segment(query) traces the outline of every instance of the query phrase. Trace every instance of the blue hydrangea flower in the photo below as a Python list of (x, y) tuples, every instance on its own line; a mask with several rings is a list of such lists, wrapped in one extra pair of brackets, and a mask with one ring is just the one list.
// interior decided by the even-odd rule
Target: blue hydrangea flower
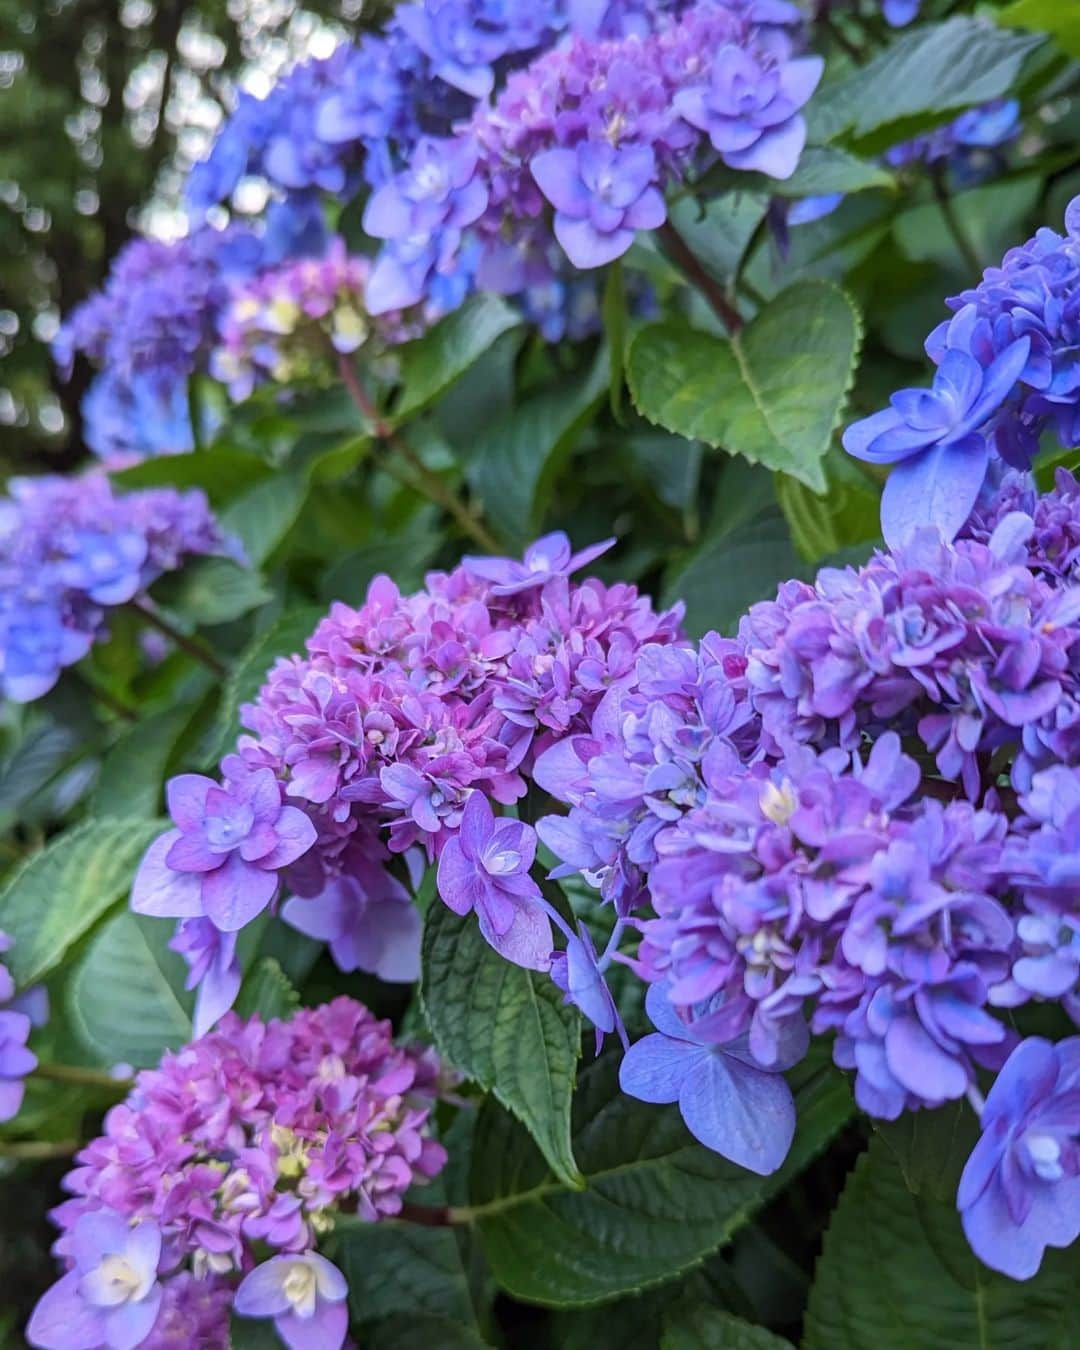
[(930, 389), (904, 389), (890, 397), (891, 407), (850, 425), (843, 435), (844, 448), (856, 458), (872, 463), (896, 465), (883, 492), (881, 511), (883, 533), (890, 546), (900, 546), (918, 527), (935, 526), (950, 540), (957, 534), (974, 507), (987, 470), (991, 448), (982, 428), (1012, 391), (1027, 362), (1030, 346), (1028, 338), (1017, 338), (985, 368), (968, 352), (954, 347), (945, 352)]
[(646, 1000), (647, 1012), (657, 1031), (632, 1045), (620, 1066), (620, 1085), (627, 1094), (649, 1103), (678, 1103), (686, 1127), (701, 1143), (742, 1167), (765, 1176), (777, 1170), (786, 1158), (795, 1129), (795, 1107), (791, 1091), (780, 1073), (764, 1070), (741, 1041), (719, 1046), (697, 1034), (693, 1023), (684, 1023), (672, 1007), (662, 984), (651, 985)]
[(964, 1232), (981, 1261), (1015, 1279), (1028, 1279), (1037, 1273), (1046, 1247), (1069, 1247), (1080, 1235), (1080, 1036), (1054, 1044), (1035, 1036), (1018, 1045), (995, 1080), (981, 1112), (982, 1135), (963, 1171), (957, 1197)]

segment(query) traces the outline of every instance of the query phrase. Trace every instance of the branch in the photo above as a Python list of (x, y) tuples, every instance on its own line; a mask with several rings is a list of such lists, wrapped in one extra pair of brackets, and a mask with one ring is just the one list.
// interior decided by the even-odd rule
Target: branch
[(743, 318), (727, 298), (721, 286), (706, 270), (671, 222), (667, 220), (658, 232), (667, 250), (685, 275), (697, 288), (726, 327), (733, 337), (744, 325)]

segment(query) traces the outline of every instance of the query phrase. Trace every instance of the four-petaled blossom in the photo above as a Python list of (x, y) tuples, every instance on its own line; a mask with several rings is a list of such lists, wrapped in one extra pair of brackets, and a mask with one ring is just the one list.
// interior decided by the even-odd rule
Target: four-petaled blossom
[(74, 1267), (46, 1292), (35, 1308), (27, 1329), (27, 1340), (41, 1350), (133, 1350), (148, 1337), (157, 1318), (163, 1293), (156, 1277), (162, 1250), (161, 1230), (150, 1220), (131, 1225), (120, 1215), (103, 1210), (80, 1216), (71, 1234), (69, 1247)]
[(201, 775), (185, 774), (171, 780), (167, 789), (168, 808), (177, 827), (157, 840), (143, 859), (133, 885), (132, 906), (138, 913), (183, 918), (204, 914), (223, 932), (238, 931), (271, 903), (278, 886), (277, 872), (303, 855), (316, 840), (316, 830), (309, 817), (299, 808), (282, 805), (280, 786), (270, 770), (256, 770), (222, 787)]
[(885, 539), (893, 548), (901, 545), (917, 528), (936, 526), (951, 540), (971, 514), (985, 477), (991, 449), (982, 428), (1011, 392), (1028, 359), (1030, 344), (1025, 336), (1010, 344), (985, 368), (968, 352), (955, 348), (947, 350), (934, 377), (932, 389), (904, 389), (891, 396), (891, 407), (849, 426), (843, 437), (844, 448), (854, 457), (873, 463), (895, 465), (883, 492), (880, 515)]
[(463, 811), (459, 833), (446, 843), (439, 860), (437, 879), (440, 896), (455, 913), (463, 915), (475, 909), (482, 935), (503, 957), (527, 969), (548, 970), (553, 944), (549, 918), (540, 904), (540, 889), (529, 874), (536, 848), (536, 832), (522, 821), (495, 816), (484, 794), (473, 790)]
[(562, 530), (542, 537), (526, 549), (522, 563), (511, 559), (475, 556), (463, 557), (463, 566), (472, 574), (492, 583), (492, 594), (502, 596), (516, 595), (534, 588), (541, 587), (554, 577), (566, 577), (590, 563), (612, 547), (616, 541), (612, 537), (574, 553), (568, 537)]
[(779, 1169), (788, 1153), (795, 1128), (795, 1105), (790, 1089), (779, 1072), (765, 1070), (751, 1057), (744, 1037), (727, 1045), (717, 1045), (698, 1033), (693, 1023), (684, 1023), (670, 1003), (665, 986), (656, 983), (649, 988), (645, 1009), (657, 1030), (631, 1046), (620, 1066), (620, 1084), (624, 1092), (641, 1100), (656, 1103), (678, 1102), (681, 1115), (691, 1133), (703, 1144), (733, 1162), (763, 1176)]
[(290, 1350), (340, 1350), (348, 1330), (347, 1284), (343, 1275), (333, 1264), (316, 1252), (310, 1251), (302, 1254), (276, 1256), (257, 1266), (245, 1278), (236, 1291), (234, 1310), (239, 1316), (257, 1318), (273, 1317), (276, 1331)]
[(611, 262), (629, 250), (636, 231), (659, 228), (666, 218), (666, 207), (657, 183), (658, 168), (654, 151), (648, 145), (613, 146), (606, 141), (584, 141), (574, 148), (555, 148), (541, 152), (531, 161), (531, 172), (540, 189), (555, 208), (554, 233), (572, 263), (579, 268), (594, 268)]
[(806, 124), (799, 112), (817, 87), (824, 70), (824, 59), (814, 55), (776, 64), (731, 43), (721, 48), (713, 58), (709, 83), (678, 91), (674, 99), (674, 108), (687, 122), (708, 134), (712, 144), (729, 168), (758, 171), (777, 179), (788, 179), (795, 171), (806, 140)]
[(976, 1255), (986, 1264), (1016, 1279), (1028, 1279), (1038, 1271), (1046, 1247), (1067, 1247), (1080, 1236), (1080, 1036), (1053, 1045), (1041, 1037), (1031, 1037), (1018, 1045), (995, 1080), (981, 1112), (982, 1134), (965, 1167), (956, 1196), (964, 1231)]
[(382, 869), (374, 866), (362, 875), (345, 875), (332, 879), (317, 896), (310, 898), (293, 897), (281, 909), (284, 921), (301, 933), (328, 943), (335, 963), (342, 972), (362, 970), (390, 982), (409, 983), (419, 978), (421, 919), (405, 888)]

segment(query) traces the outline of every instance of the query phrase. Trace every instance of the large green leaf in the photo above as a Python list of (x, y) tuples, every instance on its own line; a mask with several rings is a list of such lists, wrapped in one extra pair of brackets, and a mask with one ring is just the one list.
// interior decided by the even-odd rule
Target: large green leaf
[(364, 1344), (365, 1350), (485, 1350), (489, 1343), (473, 1329), (437, 1316), (414, 1313), (397, 1315), (375, 1323), (366, 1329)]
[(474, 915), (459, 917), (439, 902), (430, 906), (425, 921), (422, 951), (422, 997), (425, 1014), (438, 1046), (450, 1062), (495, 1095), (528, 1128), (554, 1173), (567, 1185), (581, 1184), (570, 1137), (570, 1114), (576, 1064), (580, 1053), (581, 1023), (579, 1012), (563, 1003), (561, 993), (547, 976), (517, 967), (498, 955), (482, 938)]
[(201, 488), (215, 507), (219, 507), (249, 490), (257, 483), (271, 478), (273, 471), (265, 461), (248, 452), (221, 446), (211, 452), (160, 456), (112, 474), (112, 480), (120, 489), (139, 489), (163, 486), (174, 486), (180, 488)]
[(196, 559), (181, 571), (163, 579), (155, 589), (154, 595), (169, 610), (181, 616), (192, 626), (214, 625), (229, 622), (266, 603), (272, 596), (259, 573), (222, 556)]
[(967, 1246), (953, 1202), (909, 1194), (900, 1166), (883, 1140), (875, 1139), (848, 1181), (825, 1238), (808, 1309), (804, 1350), (1025, 1350), (1068, 1350), (1080, 1343), (1080, 1305), (1075, 1296), (1080, 1271), (1080, 1246), (1067, 1253), (1048, 1252), (1039, 1276), (1028, 1282), (1014, 1282), (981, 1266)]
[(791, 1350), (790, 1342), (768, 1331), (709, 1304), (681, 1305), (671, 1311), (665, 1319), (659, 1350)]
[(256, 484), (232, 502), (220, 517), (221, 526), (226, 533), (238, 538), (251, 565), (255, 567), (261, 566), (271, 555), (297, 520), (306, 500), (310, 487), (310, 472), (278, 472), (271, 478)]
[(959, 16), (937, 24), (921, 24), (894, 38), (884, 51), (846, 77), (822, 88), (807, 109), (811, 142), (828, 141), (842, 135), (850, 136), (862, 153), (877, 153), (916, 132), (947, 120), (951, 113), (1006, 95), (1018, 81), (1025, 60), (1044, 41), (1041, 37), (1006, 31), (978, 18)]
[(1080, 58), (1080, 6), (1073, 0), (1016, 0), (995, 16), (999, 24), (1047, 33), (1054, 37), (1064, 51), (1075, 58)]
[(448, 315), (424, 336), (399, 349), (402, 392), (393, 412), (396, 421), (413, 416), (438, 398), (480, 358), (503, 333), (520, 324), (521, 318), (512, 308), (493, 294), (481, 294), (473, 297), (460, 308)]
[(857, 361), (861, 332), (859, 316), (847, 294), (825, 281), (797, 281), (762, 310), (744, 330), (730, 341), (708, 335), (673, 320), (645, 327), (630, 347), (627, 372), (634, 403), (645, 417), (677, 433), (741, 455), (753, 463), (790, 474), (816, 491), (823, 491), (826, 483), (822, 462), (842, 413)]
[(607, 352), (602, 352), (591, 368), (565, 384), (531, 395), (482, 432), (465, 466), (470, 488), (483, 502), (486, 520), (515, 546), (525, 544), (537, 530), (546, 493), (577, 430), (610, 386), (611, 366)]
[(265, 1022), (274, 1019), (287, 1019), (299, 1007), (299, 994), (277, 960), (271, 957), (263, 957), (246, 975), (236, 1001), (236, 1012), (245, 1017), (256, 1015)]
[(162, 832), (164, 822), (105, 819), (91, 819), (55, 838), (46, 847), (26, 861), (0, 893), (0, 928), (15, 940), (12, 949), (3, 957), (20, 987), (40, 980), (62, 960), (68, 948), (85, 934), (128, 888), (144, 849)]
[(895, 1121), (876, 1120), (873, 1125), (886, 1143), (899, 1165), (908, 1189), (917, 1194), (925, 1191), (934, 1198), (944, 1200), (954, 1198), (962, 1170), (979, 1136), (978, 1119), (967, 1100), (962, 1099), (930, 1111), (905, 1112)]
[(374, 1224), (355, 1223), (337, 1237), (337, 1260), (349, 1282), (350, 1305), (355, 1319), (365, 1323), (404, 1313), (418, 1313), (442, 1318), (476, 1330), (476, 1318), (461, 1246), (468, 1237), (448, 1227), (431, 1227), (391, 1221)]
[(827, 488), (824, 495), (813, 493), (800, 482), (785, 475), (778, 475), (776, 482), (776, 495), (788, 524), (792, 539), (802, 558), (810, 562), (818, 562), (827, 556), (854, 545), (878, 539), (880, 535), (879, 516), (880, 493), (876, 484), (858, 463), (838, 450), (832, 450), (826, 460)]
[(62, 723), (49, 721), (33, 726), (17, 744), (0, 771), (0, 831), (5, 832), (21, 819), (26, 823), (21, 809), (88, 750), (77, 730)]
[(694, 637), (711, 630), (732, 631), (749, 605), (759, 600), (773, 598), (778, 585), (798, 572), (800, 561), (794, 550), (788, 528), (783, 518), (774, 512), (764, 514), (717, 535), (709, 535), (667, 580), (664, 594), (665, 604), (681, 599), (686, 605), (686, 629)]
[(92, 813), (98, 816), (145, 819), (158, 815), (162, 806), (162, 787), (168, 764), (179, 739), (192, 721), (193, 709), (188, 705), (180, 705), (143, 718), (120, 738), (105, 756), (91, 802)]
[(850, 1094), (842, 1077), (830, 1067), (801, 1066), (802, 1084), (796, 1091), (800, 1122), (790, 1155), (781, 1170), (766, 1179), (736, 1167), (692, 1140), (675, 1107), (653, 1107), (620, 1093), (617, 1055), (606, 1055), (582, 1071), (574, 1103), (574, 1151), (588, 1186), (583, 1192), (567, 1191), (551, 1174), (525, 1132), (509, 1116), (489, 1103), (482, 1111), (473, 1153), (473, 1213), (496, 1283), (518, 1298), (551, 1306), (584, 1306), (665, 1281), (703, 1260), (815, 1156), (852, 1113)]
[(270, 668), (278, 658), (304, 653), (304, 644), (325, 612), (322, 607), (306, 606), (288, 612), (266, 631), (254, 639), (235, 664), (225, 683), (213, 738), (212, 759), (217, 760), (231, 749), (241, 729), (238, 715), (241, 705), (254, 699), (265, 681)]
[(73, 972), (67, 992), (67, 1005), (72, 1027), (82, 1044), (104, 1064), (129, 1063), (137, 1067), (155, 1066), (165, 1049), (175, 1049), (191, 1038), (191, 997), (183, 988), (187, 970), (184, 960), (167, 948), (173, 925), (157, 919), (141, 918), (122, 908), (92, 937), (85, 954)]

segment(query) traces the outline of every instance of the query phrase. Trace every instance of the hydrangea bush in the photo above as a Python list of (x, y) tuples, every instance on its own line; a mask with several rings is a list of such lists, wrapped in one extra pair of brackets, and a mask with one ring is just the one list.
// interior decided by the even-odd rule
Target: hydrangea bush
[(185, 185), (186, 234), (128, 241), (99, 291), (65, 317), (54, 355), (95, 370), (84, 407), (89, 469), (9, 480), (0, 510), (0, 828), (0, 1186), (53, 1159), (52, 1254), (18, 1281), (0, 1252), (5, 1335), (41, 1350), (640, 1345), (874, 1350), (991, 1340), (1000, 1321), (1018, 1348), (1073, 1343), (1080, 1211), (1080, 182), (1080, 50), (1057, 6), (740, 0), (409, 0), (286, 71), (264, 98), (244, 91)]

